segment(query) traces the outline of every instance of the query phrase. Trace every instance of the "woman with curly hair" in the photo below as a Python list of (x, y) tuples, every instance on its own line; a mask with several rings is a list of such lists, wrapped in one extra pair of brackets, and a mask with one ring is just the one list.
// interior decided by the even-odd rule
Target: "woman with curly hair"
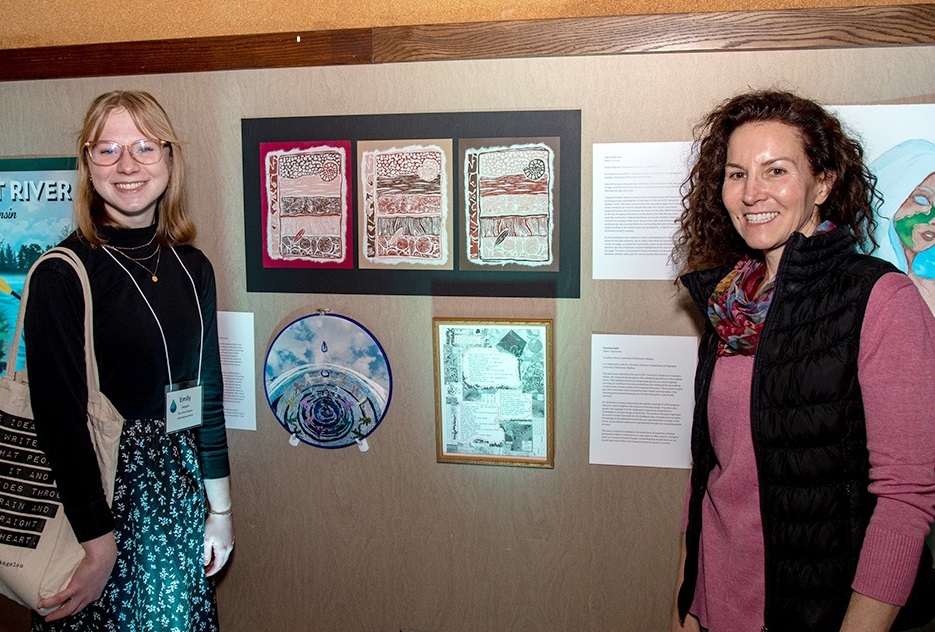
[(873, 247), (875, 189), (859, 143), (847, 136), (838, 120), (814, 102), (783, 91), (757, 91), (730, 98), (708, 115), (696, 130), (695, 162), (687, 181), (674, 257), (683, 271), (680, 280), (705, 319), (696, 374), (691, 475), (683, 522), (684, 535), (672, 629), (726, 632), (762, 630), (795, 632), (908, 629), (930, 620), (935, 606), (932, 560), (924, 541), (935, 515), (935, 359), (935, 320), (911, 281), (890, 264), (858, 252)]

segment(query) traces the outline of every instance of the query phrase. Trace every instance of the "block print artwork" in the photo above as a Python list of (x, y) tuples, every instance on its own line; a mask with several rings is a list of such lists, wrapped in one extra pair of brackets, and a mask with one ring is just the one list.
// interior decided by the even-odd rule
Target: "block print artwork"
[(361, 181), (364, 209), (363, 254), (369, 262), (381, 264), (398, 264), (445, 265), (448, 260), (448, 173), (445, 154), (441, 147), (434, 145), (414, 145), (401, 148), (389, 148), (363, 152), (361, 163)]
[(324, 145), (301, 149), (282, 149), (270, 151), (265, 155), (266, 231), (266, 256), (274, 262), (301, 262), (315, 264), (339, 264), (348, 262), (348, 226), (349, 218), (348, 197), (347, 154), (345, 147)]
[(468, 262), (481, 265), (496, 265), (515, 264), (529, 266), (550, 265), (553, 259), (552, 244), (554, 221), (553, 191), (555, 175), (553, 150), (543, 142), (502, 147), (467, 148), (465, 152), (466, 249)]

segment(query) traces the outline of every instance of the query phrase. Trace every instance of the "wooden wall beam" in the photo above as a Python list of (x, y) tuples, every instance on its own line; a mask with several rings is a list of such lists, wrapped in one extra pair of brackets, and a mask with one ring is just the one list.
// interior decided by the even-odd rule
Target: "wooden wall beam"
[(258, 68), (278, 68), (372, 63), (372, 29), (348, 29), (331, 31), (303, 32), (148, 41), (0, 50), (0, 81), (196, 72)]
[(557, 19), (552, 20), (380, 28), (374, 31), (375, 62), (389, 62), (464, 59), (729, 50), (758, 50), (836, 48), (915, 45), (935, 43), (935, 4), (851, 8), (786, 10)]
[(0, 50), (0, 81), (9, 81), (230, 70), (257, 68), (276, 68), (441, 60), (728, 50), (764, 50), (875, 47), (935, 44), (935, 3), (868, 7), (628, 16), (414, 26), (217, 37)]

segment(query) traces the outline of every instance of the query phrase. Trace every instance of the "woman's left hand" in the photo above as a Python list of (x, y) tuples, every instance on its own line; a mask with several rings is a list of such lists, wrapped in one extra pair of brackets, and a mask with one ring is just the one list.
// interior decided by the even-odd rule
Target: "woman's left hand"
[(234, 543), (233, 536), (232, 515), (220, 515), (208, 514), (206, 519), (205, 528), (204, 551), (204, 564), (206, 568), (206, 575), (211, 576), (220, 571), (226, 564), (232, 552)]

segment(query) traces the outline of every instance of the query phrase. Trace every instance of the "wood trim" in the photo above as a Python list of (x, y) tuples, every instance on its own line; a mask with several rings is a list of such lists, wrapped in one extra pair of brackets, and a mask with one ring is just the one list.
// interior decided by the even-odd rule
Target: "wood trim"
[(935, 4), (872, 7), (628, 16), (624, 17), (544, 20), (538, 21), (383, 28), (374, 31), (375, 62), (388, 62), (463, 59), (732, 50), (757, 50), (835, 48), (935, 44)]
[(0, 50), (0, 81), (197, 72), (259, 68), (278, 68), (372, 63), (372, 29), (348, 29), (344, 30), (198, 38)]
[(604, 17), (393, 27), (199, 38), (0, 50), (0, 81), (8, 81), (269, 68), (300, 67), (437, 60), (733, 50), (761, 50), (878, 47), (935, 44), (935, 3), (868, 7)]

